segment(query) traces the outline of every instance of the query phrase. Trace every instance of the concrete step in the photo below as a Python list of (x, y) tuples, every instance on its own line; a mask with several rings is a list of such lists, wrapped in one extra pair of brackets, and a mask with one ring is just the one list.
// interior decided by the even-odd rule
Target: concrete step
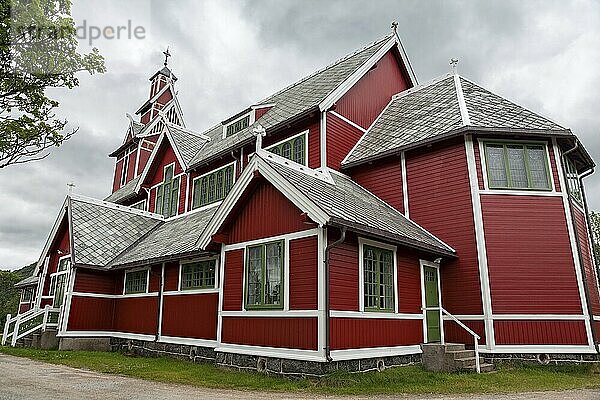
[(446, 352), (450, 352), (459, 351), (465, 350), (465, 345), (463, 344), (451, 343), (447, 343), (446, 342), (445, 347)]
[(475, 357), (475, 351), (473, 350), (459, 350), (457, 351), (446, 351), (446, 353), (445, 353), (450, 359), (455, 360), (464, 358), (468, 358)]
[(474, 357), (467, 357), (469, 358), (456, 359), (454, 360), (454, 364), (456, 368), (461, 369), (470, 368), (475, 366), (476, 362), (476, 358)]

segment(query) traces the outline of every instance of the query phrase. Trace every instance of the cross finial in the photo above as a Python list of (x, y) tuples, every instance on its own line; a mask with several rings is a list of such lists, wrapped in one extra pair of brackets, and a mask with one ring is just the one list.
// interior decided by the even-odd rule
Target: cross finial
[(168, 57), (172, 56), (171, 55), (169, 51), (169, 47), (167, 46), (166, 52), (165, 50), (163, 53), (165, 56), (164, 66), (166, 67), (168, 63)]
[(67, 184), (68, 190), (68, 194), (71, 195), (72, 195), (73, 191), (73, 189), (76, 185), (74, 183), (70, 182), (68, 183)]
[(394, 20), (393, 22), (392, 20), (391, 27), (392, 31), (396, 34), (397, 33), (398, 23), (398, 22)]
[(262, 151), (262, 139), (265, 135), (266, 137), (266, 131), (265, 129), (262, 125), (258, 124), (253, 128), (252, 132), (256, 137), (256, 150), (257, 154), (261, 149)]
[(457, 66), (459, 62), (459, 60), (455, 58), (452, 58), (449, 64), (451, 65), (452, 73), (455, 74), (457, 73)]

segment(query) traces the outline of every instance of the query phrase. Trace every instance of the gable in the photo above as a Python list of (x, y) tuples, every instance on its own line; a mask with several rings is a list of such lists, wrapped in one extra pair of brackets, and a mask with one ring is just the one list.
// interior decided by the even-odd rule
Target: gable
[(396, 46), (387, 52), (376, 64), (373, 68), (369, 71), (345, 94), (336, 102), (334, 111), (347, 118), (365, 129), (369, 127), (389, 102), (394, 95), (411, 87), (411, 83), (405, 68), (402, 64), (397, 53)]
[(142, 184), (143, 187), (150, 187), (158, 184), (163, 181), (164, 175), (164, 167), (170, 164), (174, 163), (175, 166), (174, 171), (175, 176), (184, 172), (182, 167), (178, 160), (173, 148), (166, 136), (162, 140), (156, 154), (154, 156), (150, 161), (151, 163), (147, 173)]
[(291, 202), (269, 182), (261, 178), (254, 181), (250, 184), (218, 232), (227, 234), (227, 243), (236, 243), (305, 230), (317, 226), (312, 223), (307, 223), (302, 211)]

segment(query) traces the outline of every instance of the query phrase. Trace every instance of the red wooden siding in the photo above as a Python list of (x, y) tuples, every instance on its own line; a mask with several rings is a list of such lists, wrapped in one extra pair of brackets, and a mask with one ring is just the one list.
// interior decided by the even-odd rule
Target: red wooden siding
[(113, 329), (117, 332), (123, 332), (145, 334), (155, 334), (157, 330), (157, 310), (158, 296), (152, 296), (150, 297), (137, 297), (121, 298), (115, 299), (114, 324)]
[(556, 192), (561, 192), (560, 183), (557, 165), (556, 162), (553, 149), (552, 144), (550, 141), (548, 144), (548, 148), (550, 161), (550, 165), (554, 182)]
[[(333, 248), (330, 253), (330, 306), (332, 310), (359, 311), (359, 291), (358, 245), (356, 237), (352, 234), (348, 232), (345, 242)], [(339, 238), (339, 232), (330, 228), (328, 230), (328, 242), (332, 243)]]
[(260, 118), (269, 111), (272, 107), (264, 107), (260, 108), (257, 108), (255, 111), (255, 120), (257, 120)]
[(180, 268), (178, 263), (169, 263), (165, 265), (164, 280), (164, 284), (163, 291), (174, 291), (178, 290), (179, 280), (179, 268)]
[(474, 145), (474, 155), (476, 166), (477, 175), (478, 181), (478, 185), (481, 190), (485, 189), (485, 184), (483, 174), (482, 162), (484, 162), (484, 161), (480, 152), (479, 144), (477, 140), (474, 140), (473, 147)]
[(581, 256), (585, 273), (585, 281), (589, 297), (590, 304), (594, 315), (600, 315), (600, 294), (598, 290), (598, 283), (591, 251), (589, 244), (587, 223), (585, 215), (578, 207), (572, 204), (571, 208), (575, 218), (576, 226), (575, 226), (579, 243), (579, 248), (581, 252)]
[(399, 157), (392, 157), (384, 160), (380, 160), (375, 163), (355, 168), (351, 172), (352, 179), (399, 211), (404, 213), (402, 173), (401, 162)]
[(19, 304), (19, 306), (17, 312), (19, 314), (25, 313), (26, 312), (32, 308), (31, 305), (31, 303), (22, 303), (24, 304)]
[[(286, 131), (273, 136), (266, 136), (263, 143), (263, 149), (273, 144), (300, 133), (308, 129), (309, 130), (308, 137), (308, 166), (311, 168), (320, 168), (320, 124), (317, 118), (308, 123), (300, 124), (296, 126), (286, 129)], [(254, 148), (250, 151), (254, 153)]]
[(481, 198), (486, 244), (493, 313), (529, 313), (582, 314), (580, 299), (570, 245), (562, 199), (558, 197), (486, 195)]
[(75, 273), (74, 291), (77, 292), (95, 293), (110, 294), (115, 294), (115, 275), (110, 273), (78, 268)]
[(367, 72), (336, 104), (335, 111), (366, 129), (367, 129), (389, 102), (392, 96), (408, 88), (408, 80), (404, 78), (403, 72), (404, 68), (399, 64), (393, 50), (391, 50), (378, 61), (376, 67)]
[(113, 183), (113, 192), (117, 191), (120, 187), (121, 176), (124, 163), (123, 159), (116, 161), (114, 176)]
[(532, 320), (528, 321), (516, 320), (502, 320), (494, 322), (495, 339), (497, 345), (587, 345), (587, 338), (584, 321), (562, 320)]
[(415, 221), (454, 248), (457, 252), (458, 258), (451, 261), (445, 261), (441, 268), (441, 282), (444, 308), (454, 314), (482, 314), (482, 309), (477, 250), (468, 170), (464, 141), (461, 139), (406, 154), (408, 198), (411, 219)]
[(289, 251), (290, 257), (289, 263), (290, 267), (289, 277), (290, 275), (290, 309), (295, 310), (312, 310), (317, 309), (317, 300), (318, 292), (317, 281), (318, 259), (318, 240), (316, 236), (305, 238), (290, 241), (290, 247)]
[(254, 190), (244, 204), (238, 204), (239, 210), (229, 218), (229, 227), (223, 229), (229, 231), (229, 243), (236, 243), (309, 229), (314, 226), (304, 222), (301, 216), (302, 212), (271, 184), (262, 181)]
[(223, 310), (230, 311), (237, 311), (242, 310), (243, 294), (243, 290), (242, 286), (243, 282), (244, 260), (244, 249), (225, 252), (223, 294)]
[(127, 174), (126, 181), (128, 182), (135, 178), (135, 169), (137, 157), (137, 150), (135, 150), (129, 154), (129, 160)]
[[(186, 175), (185, 173), (181, 175), (180, 182), (179, 199), (178, 214), (182, 214), (185, 212), (186, 200), (186, 193), (188, 189), (187, 184), (187, 173)], [(191, 207), (188, 209), (191, 210)]]
[[(470, 345), (473, 345), (473, 337), (461, 327), (453, 321), (446, 320), (444, 323), (444, 333), (445, 341), (451, 343), (462, 343)], [(485, 328), (483, 320), (462, 320), (461, 322), (463, 323), (475, 332), (482, 338), (479, 340), (479, 344), (485, 344), (486, 340), (485, 335)]]
[(150, 271), (148, 291), (149, 292), (157, 292), (159, 291), (161, 275), (162, 271), (162, 266), (160, 265), (155, 265), (150, 268)]
[(327, 113), (327, 165), (333, 169), (340, 170), (342, 161), (362, 136), (363, 136), (364, 132), (349, 124), (338, 117), (330, 113)]
[(331, 349), (336, 350), (360, 348), (383, 347), (409, 345), (417, 345), (423, 342), (422, 327), (422, 320), (374, 319), (331, 318)]
[(194, 338), (203, 339), (216, 340), (218, 300), (218, 294), (210, 293), (211, 294), (175, 295), (164, 296), (163, 301), (164, 306), (163, 310), (162, 335), (168, 336)]
[(66, 216), (65, 216), (50, 247), (48, 254), (49, 258), (49, 262), (42, 293), (43, 297), (49, 294), (50, 281), (51, 279), (50, 274), (56, 272), (59, 259), (64, 256), (70, 254), (70, 242), (69, 233)]
[(148, 186), (152, 186), (164, 181), (164, 167), (175, 162), (174, 175), (177, 175), (183, 172), (182, 168), (177, 159), (171, 145), (166, 138), (164, 138), (159, 151), (156, 155), (148, 175), (144, 183)]
[(420, 266), (418, 254), (405, 248), (399, 247), (397, 252), (398, 302), (398, 311), (401, 313), (421, 313), (422, 311)]
[(85, 297), (73, 296), (71, 302), (69, 318), (67, 329), (70, 331), (111, 331), (113, 328), (114, 299), (107, 298)]
[(140, 150), (139, 160), (138, 171), (138, 175), (140, 175), (143, 171), (149, 159), (151, 154), (151, 150), (146, 150), (143, 146)]
[(224, 343), (295, 349), (317, 350), (317, 318), (281, 318), (259, 317), (223, 317), (222, 324), (222, 342)]

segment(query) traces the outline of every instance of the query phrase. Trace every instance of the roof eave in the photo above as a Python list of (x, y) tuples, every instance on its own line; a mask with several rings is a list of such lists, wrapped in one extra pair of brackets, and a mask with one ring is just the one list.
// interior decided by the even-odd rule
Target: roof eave
[(125, 263), (121, 264), (117, 263), (108, 267), (108, 271), (120, 270), (130, 268), (152, 265), (188, 258), (195, 257), (210, 255), (216, 255), (217, 253), (213, 252), (198, 250), (193, 250), (191, 251), (183, 252), (165, 256), (157, 257)]

